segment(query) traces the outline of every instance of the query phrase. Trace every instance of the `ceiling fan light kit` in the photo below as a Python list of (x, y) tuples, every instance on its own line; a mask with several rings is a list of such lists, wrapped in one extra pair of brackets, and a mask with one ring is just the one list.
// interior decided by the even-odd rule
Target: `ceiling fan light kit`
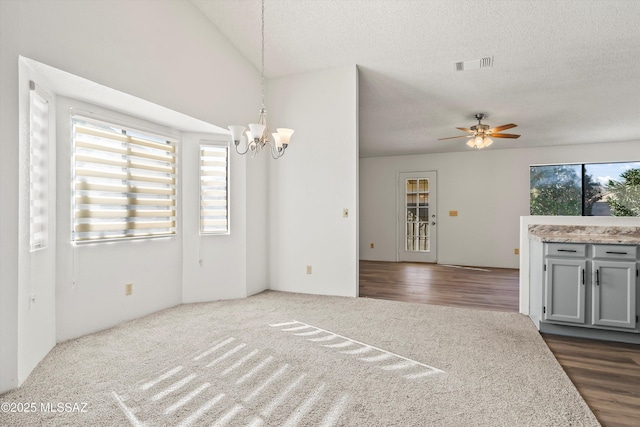
[(467, 128), (458, 127), (458, 129), (471, 134), (472, 135), (464, 135), (453, 137), (442, 138), (438, 140), (443, 140), (459, 138), (472, 138), (465, 144), (471, 148), (480, 149), (485, 148), (493, 144), (493, 140), (490, 138), (504, 138), (515, 139), (520, 137), (521, 135), (501, 133), (501, 131), (518, 126), (512, 123), (491, 128), (487, 125), (481, 123), (481, 120), (485, 118), (485, 114), (479, 113), (474, 116), (478, 120), (478, 124)]
[(472, 148), (480, 149), (483, 148), (490, 146), (493, 142), (494, 141), (485, 136), (477, 136), (469, 140), (466, 145)]

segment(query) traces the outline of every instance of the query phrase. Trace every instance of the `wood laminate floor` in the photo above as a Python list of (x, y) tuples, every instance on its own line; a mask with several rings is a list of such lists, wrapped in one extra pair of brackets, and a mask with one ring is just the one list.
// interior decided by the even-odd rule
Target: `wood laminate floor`
[[(515, 269), (478, 268), (472, 269), (433, 264), (360, 261), (360, 297), (365, 297), (470, 308), (517, 312), (519, 308), (519, 272)], [(640, 345), (626, 344), (574, 338), (544, 334), (544, 340), (602, 425), (606, 427), (630, 426), (640, 426)]]

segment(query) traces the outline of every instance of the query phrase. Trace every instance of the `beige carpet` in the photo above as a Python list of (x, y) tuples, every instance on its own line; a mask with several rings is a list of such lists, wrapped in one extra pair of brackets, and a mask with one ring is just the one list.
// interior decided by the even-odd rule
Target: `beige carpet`
[(267, 292), (242, 300), (183, 305), (56, 346), (21, 388), (0, 397), (0, 402), (35, 404), (31, 413), (0, 413), (0, 425), (10, 426), (326, 426), (594, 426), (598, 423), (527, 317), (515, 313), (493, 312), (387, 301)]

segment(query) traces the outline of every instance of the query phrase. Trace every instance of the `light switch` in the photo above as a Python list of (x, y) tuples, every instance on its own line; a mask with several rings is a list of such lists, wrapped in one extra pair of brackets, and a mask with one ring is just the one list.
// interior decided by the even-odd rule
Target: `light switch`
[(349, 212), (347, 208), (344, 208), (343, 211), (343, 218), (348, 218), (349, 214)]

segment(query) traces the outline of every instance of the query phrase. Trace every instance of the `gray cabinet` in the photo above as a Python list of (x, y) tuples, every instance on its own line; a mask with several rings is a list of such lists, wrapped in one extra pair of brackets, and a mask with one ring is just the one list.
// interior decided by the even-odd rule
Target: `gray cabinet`
[(592, 324), (596, 325), (632, 329), (636, 328), (636, 263), (628, 261), (608, 261), (593, 260), (593, 275)]
[(581, 324), (585, 322), (585, 277), (586, 261), (582, 259), (547, 259), (545, 266), (545, 295), (543, 319), (547, 321), (560, 321)]
[(587, 328), (620, 331), (638, 332), (638, 263), (636, 246), (563, 243), (545, 243), (544, 248), (544, 270), (542, 291), (542, 312), (540, 317), (541, 323), (576, 326)]

